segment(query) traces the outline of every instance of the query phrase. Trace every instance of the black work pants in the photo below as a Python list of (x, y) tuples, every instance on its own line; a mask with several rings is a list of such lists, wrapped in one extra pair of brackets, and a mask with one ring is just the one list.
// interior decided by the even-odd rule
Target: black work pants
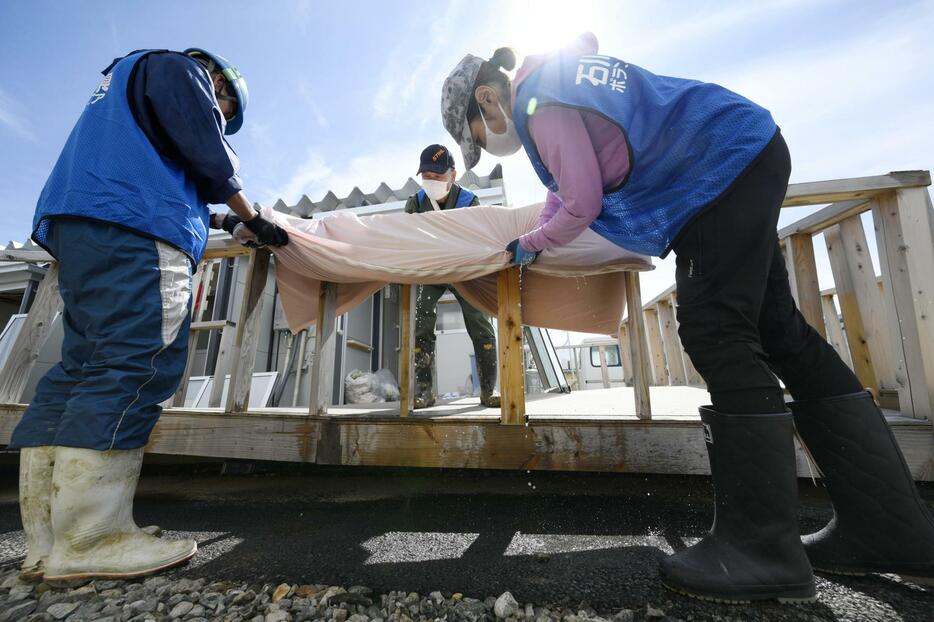
[(675, 243), (679, 332), (684, 348), (707, 385), (715, 410), (730, 413), (760, 413), (781, 412), (786, 408), (776, 376), (780, 377), (795, 399), (812, 399), (861, 391), (860, 382), (832, 348), (805, 320), (793, 300), (776, 228), (791, 169), (790, 155), (779, 132), (730, 190), (686, 226)]

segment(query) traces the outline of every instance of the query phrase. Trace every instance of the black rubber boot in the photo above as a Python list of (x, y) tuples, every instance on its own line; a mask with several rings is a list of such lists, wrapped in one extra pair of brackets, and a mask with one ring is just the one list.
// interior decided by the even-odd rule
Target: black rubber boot
[(474, 345), (481, 392), (480, 399), (481, 404), (487, 407), (499, 408), (501, 404), (501, 396), (495, 389), (497, 378), (498, 363), (497, 359), (496, 342), (494, 338), (474, 341)]
[(715, 519), (709, 534), (698, 543), (662, 561), (660, 569), (663, 584), (674, 591), (706, 600), (729, 603), (775, 599), (781, 602), (810, 602), (816, 598), (814, 577), (802, 544), (796, 523), (797, 484), (793, 438), (792, 414), (724, 414), (703, 406), (701, 412), (715, 493)]
[(434, 343), (416, 345), (414, 353), (415, 379), (415, 388), (414, 407), (418, 409), (432, 407), (435, 403), (435, 397), (433, 391), (433, 374), (432, 369), (434, 354)]
[(802, 538), (815, 570), (840, 574), (893, 573), (913, 582), (934, 585), (934, 519), (920, 497), (903, 456), (882, 414), (869, 393), (861, 392), (824, 399), (794, 402), (791, 406), (799, 433), (821, 471), (834, 508), (834, 518), (820, 531)]

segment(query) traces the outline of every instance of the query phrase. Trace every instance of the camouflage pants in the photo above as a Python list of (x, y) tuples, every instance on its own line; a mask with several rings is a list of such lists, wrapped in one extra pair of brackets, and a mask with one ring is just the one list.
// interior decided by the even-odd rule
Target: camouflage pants
[(492, 390), (496, 383), (497, 372), (495, 335), (490, 318), (466, 302), (452, 286), (443, 285), (420, 285), (417, 292), (415, 330), (416, 393), (421, 395), (430, 394), (432, 386), (432, 362), (435, 350), (435, 328), (437, 316), (437, 302), (449, 288), (461, 306), (466, 329), (474, 347), (482, 390)]

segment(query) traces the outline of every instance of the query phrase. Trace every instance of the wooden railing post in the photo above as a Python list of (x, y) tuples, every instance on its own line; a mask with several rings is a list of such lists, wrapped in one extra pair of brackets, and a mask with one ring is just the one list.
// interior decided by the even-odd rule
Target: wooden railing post
[(526, 416), (523, 356), (523, 339), (521, 305), (520, 274), (521, 267), (515, 266), (500, 271), (497, 276), (498, 324), (498, 334), (501, 398), (501, 423), (508, 425), (524, 425)]
[[(271, 255), (269, 250), (261, 248), (252, 250), (250, 254), (239, 318), (236, 329), (236, 334), (231, 351), (230, 379), (227, 396), (225, 411), (229, 413), (244, 412), (248, 409), (251, 384), (260, 332), (260, 321), (262, 316), (263, 298)], [(214, 382), (223, 384), (225, 378), (215, 376)]]
[(859, 307), (864, 333), (871, 356), (879, 390), (897, 390), (898, 386), (896, 379), (887, 319), (884, 313), (883, 300), (879, 290), (878, 282), (870, 255), (861, 217), (854, 216), (842, 221), (839, 226), (856, 299)]
[(64, 306), (59, 292), (58, 273), (58, 263), (52, 262), (49, 267), (40, 285), (35, 299), (24, 323), (12, 347), (6, 362), (0, 374), (0, 403), (11, 404), (20, 402), (31, 372), (38, 358), (39, 352), (48, 337), (55, 316)]
[(318, 301), (317, 318), (315, 326), (315, 342), (310, 380), (309, 409), (309, 414), (313, 416), (326, 414), (332, 398), (334, 374), (336, 339), (336, 284), (323, 281), (320, 286)]
[(930, 196), (926, 187), (900, 189), (884, 194), (873, 209), (884, 286), (883, 290), (895, 354), (895, 364), (901, 387), (899, 393), (900, 409), (903, 413), (920, 418), (934, 419), (934, 226)]
[(659, 317), (658, 310), (656, 306), (644, 308), (645, 325), (654, 379), (655, 386), (667, 386), (669, 383), (669, 376), (665, 358), (665, 354), (659, 322)]
[(651, 404), (649, 387), (651, 372), (649, 368), (648, 353), (645, 338), (645, 326), (642, 309), (641, 291), (638, 272), (623, 272), (627, 307), (628, 327), (628, 334), (632, 361), (633, 381), (636, 414), (639, 419), (651, 420)]
[(827, 340), (836, 351), (843, 361), (852, 368), (852, 362), (849, 350), (846, 343), (841, 322), (836, 308), (833, 301), (833, 294), (822, 296), (821, 300), (826, 330)]
[(839, 227), (835, 225), (824, 231), (824, 235), (842, 314), (854, 372), (863, 386), (878, 391), (879, 387), (868, 344), (852, 277)]
[(220, 407), (223, 394), (223, 388), (227, 375), (231, 373), (231, 367), (234, 361), (234, 342), (236, 334), (234, 323), (227, 321), (221, 330), (221, 334), (214, 371), (214, 377), (209, 398), (208, 407)]
[(606, 350), (605, 346), (601, 345), (598, 348), (598, 354), (600, 363), (602, 382), (603, 388), (611, 388), (611, 384), (607, 364)]
[(408, 417), (414, 410), (415, 388), (414, 359), (414, 315), (416, 308), (415, 301), (417, 286), (403, 283), (400, 287), (400, 330), (399, 375), (400, 397), (400, 417)]
[[(192, 279), (192, 325), (202, 321), (208, 295), (210, 290), (214, 267), (218, 264), (217, 260), (210, 259), (202, 262)], [(199, 332), (195, 330), (190, 330), (189, 334), (186, 364), (183, 375), (172, 401), (172, 407), (184, 407), (185, 399), (195, 357)]]
[(618, 337), (621, 363), (623, 368), (623, 379), (625, 385), (633, 386), (633, 362), (629, 339), (628, 329), (625, 323), (620, 325), (618, 332)]
[(805, 319), (821, 336), (826, 337), (820, 297), (820, 292), (812, 238), (810, 234), (803, 233), (789, 236), (785, 241), (786, 261), (791, 289), (798, 307)]
[(674, 310), (670, 300), (661, 300), (658, 304), (659, 319), (665, 353), (671, 385), (680, 386), (687, 384), (687, 376), (677, 329)]

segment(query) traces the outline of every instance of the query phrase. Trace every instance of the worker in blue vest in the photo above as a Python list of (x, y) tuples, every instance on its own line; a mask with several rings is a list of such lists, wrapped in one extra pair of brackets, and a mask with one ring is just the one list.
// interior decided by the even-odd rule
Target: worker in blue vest
[[(286, 233), (257, 214), (241, 189), (238, 158), (224, 138), (241, 128), (248, 102), (247, 84), (241, 73), (222, 56), (194, 48), (181, 53), (165, 50), (140, 50), (111, 62), (72, 131), (39, 198), (31, 237), (58, 260), (64, 334), (61, 360), (39, 381), (34, 398), (14, 431), (10, 447), (21, 448), (20, 501), (28, 548), (22, 575), (53, 582), (88, 577), (139, 577), (182, 563), (196, 553), (195, 541), (160, 539), (138, 528), (133, 520), (132, 504), (145, 446), (161, 412), (160, 403), (174, 395), (186, 365), (191, 296), (191, 276), (206, 247), (209, 228), (247, 228), (261, 244), (282, 245), (288, 242)], [(227, 203), (232, 214), (212, 214), (206, 205)]]
[[(661, 562), (662, 582), (669, 588), (695, 597), (730, 602), (755, 600), (806, 601), (816, 598), (812, 569), (849, 574), (894, 573), (913, 579), (934, 579), (934, 520), (920, 499), (900, 451), (877, 405), (829, 344), (808, 325), (794, 303), (776, 229), (791, 170), (791, 155), (769, 111), (719, 85), (657, 75), (619, 58), (599, 54), (596, 38), (588, 32), (566, 48), (552, 54), (527, 57), (513, 80), (504, 72), (516, 67), (515, 53), (503, 47), (488, 60), (467, 54), (442, 86), (442, 123), (460, 145), (468, 170), (478, 162), (481, 148), (494, 155), (507, 156), (523, 149), (549, 193), (537, 227), (506, 246), (516, 264), (533, 263), (541, 250), (566, 244), (588, 228), (626, 249), (659, 257), (675, 252), (679, 334), (687, 353), (707, 384), (713, 405), (700, 409), (716, 497), (714, 526), (707, 537)], [(835, 519), (821, 531), (800, 539), (796, 522), (797, 487), (794, 448), (795, 426), (822, 471), (835, 509)], [(778, 376), (796, 401), (786, 405)]]
[[(496, 391), (497, 371), (496, 339), (490, 318), (471, 306), (451, 285), (419, 285), (416, 300), (415, 345), (414, 353), (416, 378), (415, 408), (427, 408), (435, 403), (433, 384), (433, 367), (436, 337), (435, 330), (438, 300), (447, 290), (451, 290), (460, 306), (468, 334), (473, 344), (480, 387), (480, 401), (483, 406), (498, 408), (500, 404), (500, 394)], [(406, 213), (421, 213), (479, 205), (479, 201), (475, 194), (455, 183), (456, 173), (454, 160), (447, 148), (438, 144), (427, 146), (421, 153), (418, 174), (422, 179), (422, 189), (410, 197), (405, 206)]]

